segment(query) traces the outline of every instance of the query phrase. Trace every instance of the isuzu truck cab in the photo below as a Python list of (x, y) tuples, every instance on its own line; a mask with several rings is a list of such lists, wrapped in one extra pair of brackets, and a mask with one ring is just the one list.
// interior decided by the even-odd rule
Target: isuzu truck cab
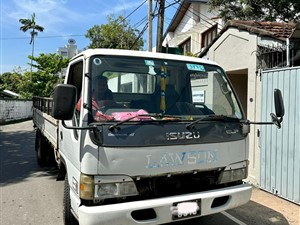
[[(60, 170), (58, 179), (64, 179), (64, 224), (100, 225), (109, 224), (159, 224), (188, 219), (216, 213), (242, 205), (249, 201), (251, 194), (251, 186), (243, 181), (248, 175), (248, 136), (251, 122), (246, 119), (237, 96), (223, 69), (214, 62), (198, 58), (167, 54), (124, 50), (98, 49), (90, 49), (80, 53), (70, 61), (64, 83), (59, 85), (55, 89), (53, 98), (34, 98), (34, 123), (37, 128), (36, 135), (36, 147), (38, 163), (44, 166), (55, 160)], [(275, 90), (274, 94), (276, 110), (276, 114), (272, 114), (272, 121), (264, 124), (276, 123), (279, 127), (284, 113), (280, 90)], [(108, 99), (100, 99), (103, 90), (110, 93)], [(99, 80), (104, 80), (106, 85), (99, 85)]]

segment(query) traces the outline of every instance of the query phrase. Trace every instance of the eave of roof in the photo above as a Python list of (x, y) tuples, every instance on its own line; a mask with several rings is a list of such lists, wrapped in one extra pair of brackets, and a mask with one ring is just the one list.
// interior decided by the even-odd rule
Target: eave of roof
[(165, 32), (165, 37), (168, 32), (174, 32), (178, 26), (184, 16), (188, 10), (192, 2), (193, 3), (208, 3), (208, 0), (182, 0), (182, 1), (179, 6), (172, 19), (172, 20), (169, 25)]
[(295, 38), (300, 39), (300, 23), (297, 23), (291, 36), (291, 38)]
[(186, 1), (185, 1), (181, 3), (177, 10), (168, 27), (165, 32), (165, 37), (168, 32), (174, 32), (182, 19), (186, 13), (191, 3)]
[(225, 24), (225, 28), (227, 26), (235, 27), (241, 30), (245, 30), (250, 32), (248, 33), (254, 33), (263, 36), (270, 36), (280, 40), (286, 40), (286, 38), (290, 38), (290, 37), (293, 32), (294, 27), (295, 29), (295, 24), (293, 23), (273, 22), (265, 21), (267, 22), (248, 21), (238, 20), (232, 20)]
[(200, 53), (199, 57), (203, 57), (207, 52), (209, 49), (225, 31), (232, 27), (241, 30), (248, 31), (249, 33), (256, 34), (259, 36), (268, 36), (278, 40), (284, 41), (288, 38), (290, 38), (295, 36), (297, 36), (293, 34), (299, 34), (294, 32), (299, 29), (300, 31), (300, 27), (298, 24), (292, 23), (270, 22), (245, 21), (239, 20), (230, 20), (225, 24), (223, 28), (218, 34), (216, 38)]

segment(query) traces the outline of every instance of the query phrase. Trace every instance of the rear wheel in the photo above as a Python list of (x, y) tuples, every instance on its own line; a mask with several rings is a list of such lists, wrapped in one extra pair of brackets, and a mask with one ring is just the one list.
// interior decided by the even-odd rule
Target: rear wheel
[(47, 153), (44, 148), (45, 146), (45, 139), (41, 133), (40, 130), (37, 130), (36, 133), (35, 146), (36, 152), (36, 156), (38, 164), (43, 167), (44, 166), (46, 166), (47, 162)]
[(46, 139), (42, 134), (40, 130), (37, 130), (36, 133), (35, 146), (37, 162), (41, 167), (47, 166), (51, 166), (55, 165), (54, 151), (52, 150), (51, 146), (47, 141)]
[(68, 177), (66, 173), (65, 177), (64, 186), (64, 190), (63, 207), (63, 217), (64, 225), (79, 225), (78, 221), (77, 220), (74, 216), (71, 211), (71, 206), (70, 191), (70, 187), (68, 181)]

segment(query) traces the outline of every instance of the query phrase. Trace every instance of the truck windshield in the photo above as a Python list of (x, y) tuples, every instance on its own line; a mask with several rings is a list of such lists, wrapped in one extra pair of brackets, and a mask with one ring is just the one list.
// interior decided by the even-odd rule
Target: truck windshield
[(204, 116), (211, 115), (217, 115), (242, 119), (242, 112), (226, 76), (221, 68), (215, 65), (183, 61), (164, 59), (123, 56), (104, 56), (101, 55), (90, 58), (90, 65), (91, 83), (90, 87), (91, 105), (93, 105), (93, 117), (94, 121), (119, 121), (126, 120), (132, 116), (137, 120), (157, 120), (157, 117), (152, 117), (149, 115), (166, 115), (175, 117), (181, 120), (196, 120)]

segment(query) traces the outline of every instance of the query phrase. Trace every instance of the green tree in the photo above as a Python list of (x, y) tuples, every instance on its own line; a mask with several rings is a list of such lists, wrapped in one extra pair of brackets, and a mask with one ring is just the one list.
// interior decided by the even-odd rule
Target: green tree
[(300, 22), (300, 0), (209, 0), (210, 9), (219, 11), (219, 16), (226, 21), (234, 19), (246, 20), (267, 21), (274, 21), (278, 20), (286, 22)]
[(69, 60), (68, 58), (64, 58), (58, 54), (45, 54), (41, 53), (38, 57), (34, 57), (30, 56), (28, 57), (35, 63), (32, 63), (32, 67), (38, 69), (34, 72), (28, 73), (30, 72), (25, 72), (22, 78), (22, 82), (20, 86), (20, 90), (19, 93), (23, 96), (21, 97), (30, 98), (33, 96), (42, 96), (46, 97), (50, 96), (52, 92), (55, 85), (60, 82), (59, 77), (63, 69), (67, 67)]
[[(31, 55), (33, 58), (34, 54), (34, 44), (35, 36), (39, 35), (38, 34), (38, 32), (42, 32), (44, 31), (44, 27), (41, 26), (37, 24), (36, 25), (35, 14), (34, 12), (31, 16), (31, 19), (19, 19), (19, 22), (23, 25), (20, 28), (21, 31), (26, 32), (30, 29), (31, 39), (29, 44), (32, 45), (32, 53)], [(32, 72), (32, 66), (31, 67), (31, 74)], [(32, 60), (31, 63), (32, 64)]]
[(96, 25), (89, 29), (85, 37), (89, 38), (91, 42), (88, 48), (102, 48), (123, 49), (127, 49), (142, 50), (144, 43), (143, 39), (139, 35), (139, 30), (131, 27), (127, 21), (121, 16), (115, 19), (113, 15), (107, 16), (108, 24)]
[(12, 91), (16, 93), (19, 93), (19, 87), (22, 81), (22, 75), (19, 73), (15, 71), (13, 72), (6, 72), (0, 75), (0, 92), (4, 90), (7, 90)]
[(52, 53), (46, 54), (42, 53), (37, 57), (28, 56), (28, 58), (29, 58), (35, 62), (32, 65), (33, 67), (37, 69), (37, 71), (44, 74), (48, 74), (53, 76), (58, 74), (59, 73), (60, 73), (62, 68), (66, 68), (69, 62), (69, 59), (67, 58), (63, 58), (62, 55), (54, 53)]

